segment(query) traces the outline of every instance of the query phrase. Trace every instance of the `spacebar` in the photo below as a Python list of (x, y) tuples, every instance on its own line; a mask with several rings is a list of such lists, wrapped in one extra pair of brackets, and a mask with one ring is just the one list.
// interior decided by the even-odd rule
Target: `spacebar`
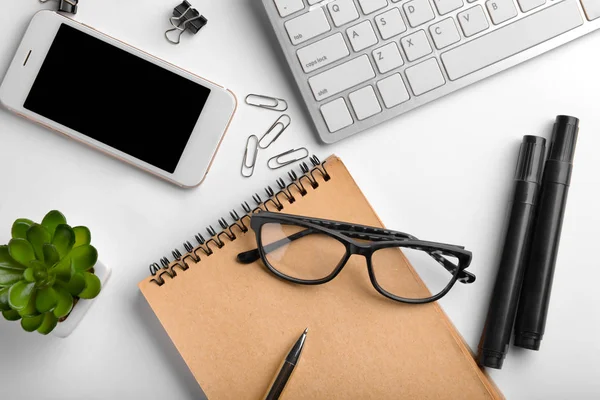
[(505, 59), (569, 31), (583, 24), (581, 13), (576, 0), (565, 0), (565, 1), (544, 9), (536, 13), (442, 54), (441, 58), (451, 80), (455, 80)]

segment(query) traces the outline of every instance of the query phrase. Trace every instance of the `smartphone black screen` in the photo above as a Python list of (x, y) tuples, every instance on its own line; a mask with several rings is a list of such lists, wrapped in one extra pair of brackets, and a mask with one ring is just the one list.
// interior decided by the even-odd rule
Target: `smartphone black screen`
[(210, 94), (209, 89), (67, 25), (62, 23), (24, 104), (25, 108), (170, 173), (175, 171), (194, 128)]

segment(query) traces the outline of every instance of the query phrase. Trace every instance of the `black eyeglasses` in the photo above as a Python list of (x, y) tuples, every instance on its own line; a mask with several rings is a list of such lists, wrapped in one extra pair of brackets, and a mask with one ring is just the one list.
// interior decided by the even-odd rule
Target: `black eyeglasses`
[[(377, 291), (386, 297), (399, 302), (418, 304), (436, 301), (448, 293), (457, 281), (466, 284), (475, 282), (475, 275), (464, 270), (470, 265), (472, 254), (463, 247), (423, 241), (405, 233), (355, 224), (269, 212), (259, 212), (251, 217), (251, 227), (255, 231), (258, 248), (238, 255), (238, 262), (248, 264), (261, 259), (267, 268), (278, 277), (297, 284), (314, 285), (327, 283), (338, 275), (353, 254), (366, 257), (370, 280)], [(414, 284), (414, 270), (393, 263), (397, 260), (398, 248), (410, 260), (414, 269), (429, 289)]]

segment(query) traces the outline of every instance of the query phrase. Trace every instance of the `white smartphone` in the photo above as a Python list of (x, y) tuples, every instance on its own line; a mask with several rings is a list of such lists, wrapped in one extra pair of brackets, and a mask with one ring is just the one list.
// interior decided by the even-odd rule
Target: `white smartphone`
[(201, 78), (75, 21), (51, 11), (41, 11), (34, 16), (0, 87), (0, 103), (13, 112), (183, 187), (193, 187), (200, 184), (208, 171), (238, 104), (232, 92), (208, 80)]

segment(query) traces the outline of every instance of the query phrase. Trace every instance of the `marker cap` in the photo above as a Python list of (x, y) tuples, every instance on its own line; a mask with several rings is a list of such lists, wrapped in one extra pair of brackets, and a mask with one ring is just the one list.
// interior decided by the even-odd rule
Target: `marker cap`
[(553, 132), (549, 155), (548, 159), (562, 162), (573, 163), (578, 133), (579, 120), (574, 117), (561, 115), (556, 118)]
[(543, 173), (546, 141), (543, 137), (527, 135), (523, 137), (522, 145), (521, 146), (515, 176), (515, 180), (538, 183), (541, 182)]

